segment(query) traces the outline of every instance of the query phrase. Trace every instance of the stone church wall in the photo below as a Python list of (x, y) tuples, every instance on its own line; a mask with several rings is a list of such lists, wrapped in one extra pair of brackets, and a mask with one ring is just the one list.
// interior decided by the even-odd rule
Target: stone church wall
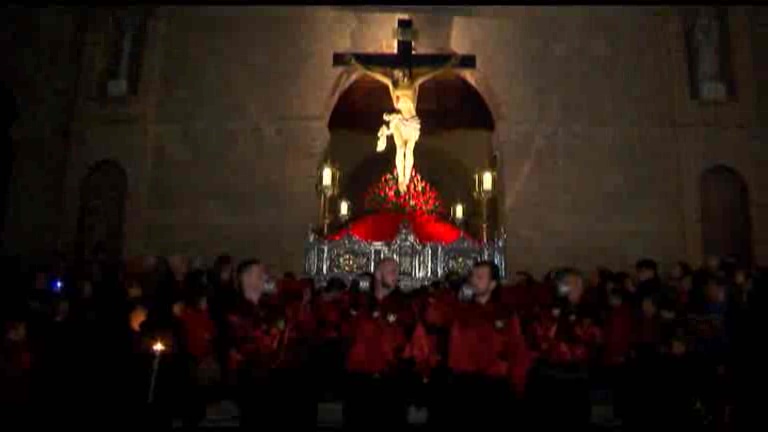
[[(500, 157), (501, 216), (508, 234), (510, 268), (526, 268), (539, 273), (552, 264), (628, 266), (641, 256), (657, 257), (665, 264), (679, 258), (700, 261), (701, 239), (698, 180), (702, 170), (720, 162), (739, 170), (751, 189), (756, 259), (768, 260), (768, 226), (764, 226), (766, 175), (759, 168), (768, 156), (762, 147), (756, 97), (752, 42), (750, 37), (749, 8), (730, 8), (733, 60), (738, 98), (721, 105), (702, 105), (689, 98), (681, 21), (672, 8), (457, 8), (447, 15), (414, 14), (415, 25), (422, 33), (418, 50), (448, 47), (478, 56), (478, 71), (464, 75), (486, 98), (497, 123), (492, 142)], [(198, 256), (226, 251), (241, 256), (260, 256), (279, 269), (300, 269), (304, 235), (316, 216), (315, 173), (331, 139), (326, 122), (345, 78), (330, 65), (332, 51), (383, 49), (398, 16), (388, 8), (277, 8), (171, 7), (158, 9), (153, 16), (139, 96), (122, 108), (82, 102), (76, 121), (78, 144), (71, 155), (64, 186), (66, 207), (59, 237), (65, 246), (73, 240), (77, 209), (77, 184), (92, 163), (105, 158), (120, 160), (130, 177), (126, 254), (181, 252)], [(95, 61), (86, 55), (82, 80), (95, 80), (86, 67)], [(33, 213), (39, 205), (19, 208), (20, 214)], [(99, 36), (90, 35), (89, 46), (95, 52)], [(18, 245), (33, 232), (18, 233)]]

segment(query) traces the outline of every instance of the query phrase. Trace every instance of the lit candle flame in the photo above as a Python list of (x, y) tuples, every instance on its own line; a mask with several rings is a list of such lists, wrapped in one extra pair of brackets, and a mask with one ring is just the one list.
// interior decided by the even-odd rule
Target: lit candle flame
[(325, 166), (322, 171), (322, 186), (325, 187), (330, 187), (332, 184), (332, 171), (331, 167), (327, 166)]
[(160, 354), (161, 353), (166, 349), (164, 345), (161, 341), (158, 341), (153, 344), (152, 349), (156, 354)]

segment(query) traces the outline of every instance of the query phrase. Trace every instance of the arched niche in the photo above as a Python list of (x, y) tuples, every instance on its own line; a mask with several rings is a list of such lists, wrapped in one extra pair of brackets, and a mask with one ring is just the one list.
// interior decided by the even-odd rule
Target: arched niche
[[(483, 97), (471, 83), (455, 73), (446, 72), (422, 84), (419, 90), (417, 112), (422, 122), (422, 133), (415, 149), (415, 169), (438, 190), (446, 207), (459, 200), (472, 206), (471, 189), (472, 176), (476, 169), (491, 166), (495, 123), (492, 113)], [(384, 153), (376, 154), (377, 131), (383, 124), (382, 114), (394, 111), (390, 95), (386, 85), (366, 76), (361, 76), (347, 87), (339, 96), (328, 121), (330, 137), (326, 158), (334, 162), (342, 171), (341, 194), (352, 201), (357, 213), (362, 207), (366, 190), (394, 167), (394, 145), (390, 139)]]
[(732, 168), (724, 165), (716, 165), (704, 171), (700, 177), (702, 236), (702, 246), (704, 256), (733, 257), (745, 263), (752, 263), (752, 231), (750, 213), (750, 202), (748, 186), (742, 175)]

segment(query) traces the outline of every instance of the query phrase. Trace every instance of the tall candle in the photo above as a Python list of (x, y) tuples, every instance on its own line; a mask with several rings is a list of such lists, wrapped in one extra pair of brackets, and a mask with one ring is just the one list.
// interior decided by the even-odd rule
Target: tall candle
[(332, 184), (332, 169), (327, 166), (323, 168), (322, 173), (322, 186), (326, 187), (330, 187)]
[(463, 219), (463, 205), (460, 203), (455, 205), (455, 209), (454, 214), (455, 219), (459, 220)]
[(482, 178), (482, 187), (483, 191), (487, 191), (488, 192), (492, 191), (493, 187), (493, 176), (491, 172), (487, 171), (483, 173)]
[(154, 392), (156, 380), (157, 375), (159, 367), (160, 357), (165, 348), (161, 341), (157, 341), (152, 347), (155, 357), (153, 363), (152, 373), (150, 383), (148, 399), (148, 403), (152, 403), (154, 396)]
[(341, 200), (340, 203), (339, 213), (341, 217), (345, 217), (349, 215), (349, 202), (345, 200)]

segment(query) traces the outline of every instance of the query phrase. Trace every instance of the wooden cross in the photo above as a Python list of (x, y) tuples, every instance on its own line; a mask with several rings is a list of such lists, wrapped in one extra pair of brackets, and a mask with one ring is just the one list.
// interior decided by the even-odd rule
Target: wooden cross
[[(398, 19), (397, 28), (397, 54), (351, 53), (333, 53), (333, 67), (350, 66), (353, 58), (361, 65), (392, 70), (397, 69), (427, 69), (443, 67), (456, 56), (452, 54), (413, 54), (413, 39), (414, 31), (412, 19)], [(474, 55), (460, 55), (453, 68), (472, 69), (476, 68), (476, 59)]]

